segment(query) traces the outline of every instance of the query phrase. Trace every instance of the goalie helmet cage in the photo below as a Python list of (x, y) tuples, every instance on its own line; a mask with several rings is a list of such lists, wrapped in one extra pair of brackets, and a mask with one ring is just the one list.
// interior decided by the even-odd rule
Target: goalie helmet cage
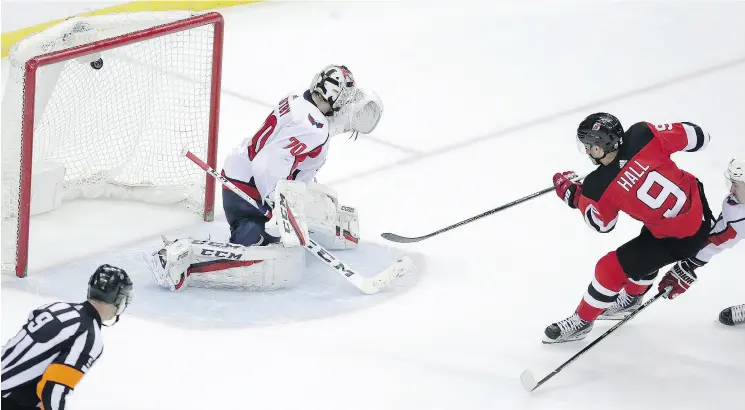
[(16, 43), (8, 56), (11, 64), (2, 106), (2, 273), (13, 272), (20, 278), (27, 273), (33, 165), (41, 162), (59, 164), (65, 169), (60, 191), (62, 199), (110, 197), (157, 203), (182, 203), (211, 222), (214, 212), (215, 182), (180, 154), (185, 147), (203, 156), (212, 167), (216, 165), (224, 21), (219, 13), (196, 14), (181, 11), (128, 13), (70, 19)]

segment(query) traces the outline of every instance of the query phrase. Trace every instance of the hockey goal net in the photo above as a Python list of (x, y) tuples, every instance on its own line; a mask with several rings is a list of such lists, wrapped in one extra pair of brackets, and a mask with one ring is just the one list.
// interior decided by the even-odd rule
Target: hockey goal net
[(13, 272), (21, 278), (27, 273), (29, 226), (33, 197), (49, 196), (50, 187), (37, 185), (42, 181), (39, 173), (47, 169), (59, 170), (53, 203), (78, 198), (114, 198), (159, 203), (179, 203), (212, 221), (215, 189), (214, 181), (181, 154), (186, 147), (215, 167), (216, 157), (223, 32), (223, 19), (219, 13), (193, 14), (189, 12), (144, 12), (73, 18), (24, 39), (13, 46), (8, 57), (10, 67), (2, 104), (2, 273)]

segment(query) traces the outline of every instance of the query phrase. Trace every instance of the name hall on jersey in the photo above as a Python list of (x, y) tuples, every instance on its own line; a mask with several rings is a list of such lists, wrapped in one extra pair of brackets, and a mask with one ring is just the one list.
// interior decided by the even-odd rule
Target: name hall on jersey
[(623, 173), (624, 176), (620, 177), (617, 183), (628, 192), (633, 188), (635, 183), (639, 181), (644, 175), (649, 168), (649, 166), (645, 166), (638, 161), (634, 159), (633, 164), (628, 165)]

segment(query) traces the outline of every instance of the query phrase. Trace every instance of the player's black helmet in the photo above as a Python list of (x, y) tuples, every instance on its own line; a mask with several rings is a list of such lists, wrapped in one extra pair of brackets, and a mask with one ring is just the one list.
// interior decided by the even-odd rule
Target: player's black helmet
[(118, 321), (119, 316), (126, 308), (133, 298), (133, 284), (127, 273), (122, 269), (106, 264), (99, 267), (89, 279), (87, 297), (90, 299), (117, 306), (116, 319)]
[(607, 154), (618, 150), (623, 143), (624, 131), (619, 119), (613, 115), (601, 112), (592, 114), (585, 118), (579, 125), (577, 131), (577, 140), (586, 147), (595, 145), (600, 147)]

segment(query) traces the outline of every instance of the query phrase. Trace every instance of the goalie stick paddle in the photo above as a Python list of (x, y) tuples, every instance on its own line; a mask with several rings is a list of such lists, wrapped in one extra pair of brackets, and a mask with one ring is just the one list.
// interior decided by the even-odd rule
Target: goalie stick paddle
[[(407, 237), (391, 233), (382, 233), (381, 236), (390, 241), (401, 243), (407, 243), (418, 242), (467, 224), (468, 224), (482, 218), (504, 210), (555, 190), (556, 189), (552, 186), (524, 197), (485, 212), (457, 223), (425, 235), (417, 237)], [(584, 176), (575, 179), (574, 181), (578, 181), (584, 179)]]
[(413, 261), (407, 256), (399, 259), (390, 266), (372, 277), (364, 277), (358, 274), (354, 271), (346, 264), (341, 261), (312, 239), (311, 238), (305, 246), (306, 249), (345, 279), (351, 283), (361, 291), (368, 295), (377, 293), (389, 285), (395, 280), (403, 276), (414, 267)]
[(621, 326), (630, 320), (647, 307), (672, 290), (672, 287), (668, 287), (662, 292), (660, 292), (643, 304), (637, 310), (630, 314), (625, 318), (621, 320), (599, 337), (586, 346), (568, 360), (542, 379), (536, 382), (535, 376), (531, 370), (526, 370), (520, 375), (520, 379), (523, 386), (528, 392), (532, 392), (559, 373), (566, 367), (587, 352), (594, 346)]
[[(303, 241), (302, 245), (306, 250), (364, 293), (369, 294), (374, 294), (389, 286), (392, 282), (408, 273), (415, 266), (413, 261), (409, 256), (404, 256), (382, 271), (371, 277), (364, 277), (358, 274), (347, 265), (337, 258), (323, 247), (313, 240)], [(267, 217), (271, 217), (271, 211), (268, 207), (259, 205), (255, 200), (236, 187), (233, 183), (218, 173), (203, 161), (187, 149), (184, 149), (183, 154), (207, 173), (219, 181), (227, 188), (258, 209)], [(288, 214), (291, 209), (287, 208)]]

